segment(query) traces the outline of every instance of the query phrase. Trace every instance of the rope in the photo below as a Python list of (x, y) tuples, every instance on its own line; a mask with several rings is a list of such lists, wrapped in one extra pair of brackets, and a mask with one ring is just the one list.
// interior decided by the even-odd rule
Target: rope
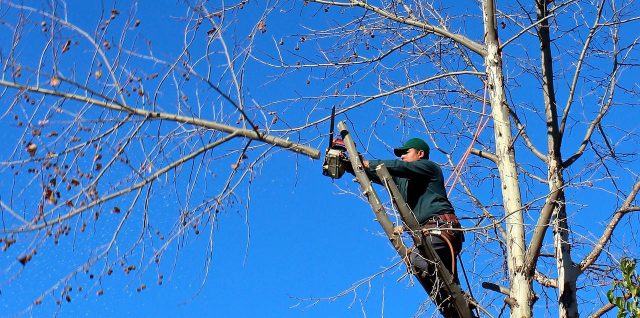
[(486, 99), (488, 83), (485, 81), (483, 97), (482, 108), (482, 114), (475, 132), (471, 142), (460, 160), (447, 180), (445, 184), (450, 184), (451, 178), (455, 176), (449, 188), (448, 196), (450, 196), (452, 191), (460, 177), (462, 169), (466, 163), (466, 162), (471, 151), (480, 134), (485, 128), (489, 121), (490, 117), (488, 117), (483, 121), (482, 117), (486, 116), (485, 109), (486, 111)]
[[(484, 86), (482, 106), (482, 113), (471, 142), (460, 160), (447, 180), (446, 184), (450, 188), (447, 194), (449, 198), (457, 182), (460, 178), (462, 169), (465, 165), (471, 151), (480, 134), (488, 124), (490, 116), (483, 120), (483, 117), (486, 116), (486, 106), (488, 82), (485, 80)], [(465, 267), (460, 257), (458, 258), (462, 271), (470, 295), (472, 299), (476, 299), (473, 295)], [(450, 247), (453, 258), (453, 262), (455, 262), (455, 257), (453, 249), (448, 239), (445, 239)], [(479, 316), (479, 313), (476, 307), (476, 315)], [(455, 269), (455, 263), (452, 267), (453, 272)], [(452, 183), (449, 185), (452, 177), (453, 179)]]
[(451, 254), (452, 258), (451, 267), (451, 274), (453, 278), (455, 275), (455, 271), (456, 267), (455, 265), (456, 257), (454, 249), (450, 240), (443, 235), (442, 234), (430, 233), (428, 234), (440, 237), (442, 240), (446, 242), (449, 247)]

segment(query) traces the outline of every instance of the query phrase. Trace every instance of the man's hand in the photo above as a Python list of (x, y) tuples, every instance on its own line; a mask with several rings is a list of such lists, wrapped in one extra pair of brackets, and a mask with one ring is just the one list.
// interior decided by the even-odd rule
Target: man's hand
[(399, 236), (403, 234), (405, 229), (404, 226), (395, 226), (393, 232), (394, 235)]
[(340, 160), (341, 160), (341, 164), (345, 169), (345, 171), (351, 174), (354, 174), (354, 170), (352, 165), (350, 161), (345, 157), (341, 157)]

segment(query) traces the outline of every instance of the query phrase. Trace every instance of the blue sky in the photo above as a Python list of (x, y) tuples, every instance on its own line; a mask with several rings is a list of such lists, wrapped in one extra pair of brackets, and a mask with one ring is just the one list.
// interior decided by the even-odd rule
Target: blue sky
[[(50, 240), (40, 243), (43, 233), (28, 233), (6, 253), (0, 253), (0, 316), (30, 315), (72, 317), (173, 316), (360, 317), (409, 317), (420, 311), (421, 304), (430, 305), (421, 287), (412, 286), (398, 260), (365, 201), (353, 194), (359, 191), (349, 176), (334, 182), (321, 175), (321, 162), (280, 149), (268, 151), (265, 164), (258, 164), (237, 190), (238, 198), (230, 201), (212, 226), (210, 222), (188, 231), (167, 248), (158, 266), (151, 256), (177, 222), (180, 206), (189, 209), (217, 194), (238, 154), (224, 155), (224, 150), (242, 148), (246, 140), (237, 140), (180, 168), (153, 186), (147, 209), (138, 201), (133, 207), (107, 263), (98, 262), (69, 281), (71, 302), (66, 301), (59, 287), (30, 312), (23, 311), (43, 293), (102, 249), (109, 241), (131, 201), (131, 196), (105, 204), (96, 223), (90, 212), (68, 223), (74, 230), (55, 244)], [(345, 107), (395, 84), (376, 77), (380, 71), (402, 84), (406, 72), (413, 81), (439, 72), (428, 64), (406, 65), (393, 58), (369, 72), (366, 65), (350, 72), (332, 69), (275, 70), (250, 57), (245, 64), (243, 95), (257, 123), (264, 126), (270, 124), (255, 105), (264, 106), (264, 114), (274, 110), (284, 119), (273, 125), (273, 133), (326, 117), (331, 106)], [(142, 1), (132, 5), (127, 2), (114, 2), (119, 11), (106, 38), (115, 46), (124, 35), (123, 46), (142, 54), (173, 62), (182, 52), (185, 25), (195, 27), (181, 17), (191, 13), (180, 1)], [(347, 10), (309, 6), (285, 1), (267, 17), (267, 32), (255, 35), (254, 56), (271, 63), (279, 52), (288, 63), (322, 60), (317, 48), (332, 40), (300, 41), (309, 30), (325, 28), (360, 15)], [(390, 158), (390, 148), (415, 135), (428, 139), (415, 114), (387, 106), (412, 104), (410, 99), (394, 96), (372, 102), (337, 118), (349, 122), (358, 143), (368, 157)], [(165, 73), (166, 66), (138, 56), (119, 60), (127, 66), (119, 75), (126, 79), (128, 70), (141, 77), (157, 72), (168, 77), (157, 92), (158, 108), (234, 123), (239, 114), (200, 80), (183, 81), (178, 73)], [(63, 67), (56, 70), (63, 76), (88, 81), (111, 96), (115, 90), (92, 82), (99, 63), (91, 46), (74, 32), (62, 32), (52, 47), (60, 46), (67, 38), (79, 41), (66, 54), (57, 56), (47, 47), (48, 36), (39, 34), (41, 18), (33, 12), (26, 19), (30, 33), (16, 49), (25, 69), (23, 81), (33, 84), (36, 77), (27, 68), (36, 68), (40, 58), (46, 62), (41, 78), (46, 83), (52, 70), (47, 64), (58, 57)], [(150, 157), (158, 167), (220, 136), (156, 121), (144, 129), (127, 156), (131, 166), (119, 163), (99, 189), (103, 194), (118, 188), (117, 177), (129, 176)], [(584, 236), (577, 237), (576, 261), (589, 249), (589, 241), (601, 234), (601, 226), (622, 199), (615, 191), (596, 192), (605, 174), (592, 153), (577, 170), (593, 170), (572, 182), (595, 180), (595, 189), (576, 186), (570, 212)], [(501, 253), (491, 237), (480, 236), (474, 244), (468, 244), (462, 258), (472, 278), (472, 290), (496, 314), (500, 313), (502, 297), (480, 289), (481, 282), (505, 279)], [(202, 59), (209, 27), (205, 22), (199, 31), (187, 33), (186, 42), (195, 37), (188, 60), (203, 74), (211, 65), (214, 82), (235, 99), (221, 46), (217, 41), (210, 46), (210, 65)], [(27, 120), (30, 107), (21, 105), (13, 114), (0, 117), (2, 162), (29, 158), (22, 148), (27, 141), (41, 142), (45, 138), (33, 138), (15, 122)], [(457, 161), (468, 142), (451, 137), (462, 128), (458, 119), (474, 122), (477, 113), (450, 113), (428, 108), (424, 112), (441, 148), (450, 150)], [(31, 212), (40, 195), (37, 186), (45, 177), (12, 177), (13, 170), (5, 165), (0, 168), (3, 177), (0, 198), (5, 202), (16, 200), (14, 209)], [(86, 110), (87, 118), (122, 118), (109, 111), (90, 109), (78, 102), (57, 103), (52, 99), (41, 100), (34, 122), (51, 115), (51, 125), (43, 129), (74, 127), (76, 115)], [(536, 84), (532, 75), (506, 65), (511, 82), (510, 99), (523, 110), (526, 125), (536, 126), (541, 97), (530, 88)], [(251, 2), (235, 15), (228, 15), (225, 34), (231, 53), (243, 48), (249, 40), (247, 36), (271, 2)], [(100, 16), (109, 17), (113, 2), (76, 2), (57, 6), (58, 14), (93, 35)], [(637, 133), (636, 110), (625, 104), (625, 94), (618, 111), (607, 117), (606, 127), (622, 122), (632, 133), (620, 131), (612, 135), (621, 152), (638, 153)], [(499, 185), (492, 178), (496, 170), (480, 169), (464, 175), (492, 211), (500, 211)], [(482, 29), (476, 25), (478, 8), (462, 4), (450, 9), (458, 15), (471, 15), (454, 26), (479, 41)], [(329, 122), (323, 122), (300, 133), (287, 135), (324, 150)], [(1, 26), (2, 56), (6, 58), (17, 16), (4, 2), (0, 2), (0, 19), (9, 22)], [(564, 149), (571, 154), (584, 132), (581, 125), (594, 115), (588, 109), (573, 116)], [(458, 187), (451, 197), (460, 217), (475, 217), (478, 213)], [(633, 234), (621, 232), (612, 251), (639, 255)], [(447, 100), (455, 105), (470, 101), (450, 92), (440, 96), (423, 97), (419, 102), (434, 105)], [(620, 190), (628, 191), (638, 171), (616, 166)], [(597, 104), (599, 87), (581, 86), (580, 105)], [(338, 41), (331, 56), (349, 56), (353, 50), (372, 56), (363, 46), (353, 47)], [(543, 178), (546, 173), (525, 150), (518, 152), (518, 160)], [(525, 201), (541, 196), (546, 186), (527, 179)], [(570, 62), (559, 70), (559, 99), (564, 97)], [(15, 258), (34, 247), (38, 254), (24, 268)], [(555, 302), (536, 302), (535, 312), (542, 316), (554, 311)], [(474, 76), (462, 79), (477, 94), (482, 94), (482, 85)], [(129, 16), (142, 23), (132, 31), (124, 34), (122, 27)], [(248, 162), (267, 149), (264, 145), (252, 142)], [(340, 298), (332, 299), (363, 279), (382, 273)], [(478, 147), (491, 147), (492, 130), (488, 126)], [(544, 130), (531, 130), (532, 137), (544, 151)], [(163, 76), (143, 81), (152, 94)], [(80, 139), (108, 128), (92, 124), (93, 131), (76, 133)], [(447, 159), (440, 151), (432, 151), (432, 160), (445, 165)], [(324, 99), (309, 98), (339, 89), (342, 95)], [(506, 50), (504, 54), (517, 64), (523, 53)], [(638, 75), (630, 75), (620, 85), (637, 84)], [(468, 166), (478, 168), (488, 164), (473, 157)], [(27, 1), (26, 5), (49, 8), (46, 1)], [(117, 135), (104, 144), (113, 148), (124, 136)], [(64, 139), (46, 145), (54, 150), (66, 145)], [(134, 94), (127, 103), (149, 106)], [(47, 110), (62, 105), (66, 111), (52, 116)], [(379, 36), (369, 44), (383, 47), (386, 38)], [(128, 252), (140, 235), (146, 243)], [(89, 222), (86, 232), (78, 233), (81, 221)], [(508, 27), (503, 33), (505, 39), (518, 31)], [(467, 106), (478, 113), (481, 107), (477, 101)], [(531, 210), (526, 219), (535, 223), (536, 211)], [(136, 122), (124, 126), (123, 131), (134, 131)], [(11, 99), (3, 97), (0, 103), (7, 109)], [(92, 165), (78, 158), (81, 170)], [(117, 58), (116, 49), (106, 52), (110, 59)], [(131, 265), (137, 268), (126, 274), (123, 269)], [(603, 297), (584, 292), (583, 298)], [(118, 256), (129, 253), (120, 266)], [(581, 307), (588, 314), (595, 305)], [(188, 101), (179, 101), (182, 93), (188, 96)], [(25, 164), (23, 170), (40, 166)], [(532, 44), (523, 39), (518, 45)], [(445, 167), (446, 178), (452, 169)], [(123, 212), (112, 213), (115, 206)], [(147, 216), (151, 226), (144, 227)]]
[[(83, 235), (72, 233), (55, 245), (48, 241), (24, 268), (15, 261), (16, 254), (3, 253), (0, 304), (2, 316), (22, 315), (45, 316), (56, 314), (63, 317), (102, 316), (234, 316), (311, 317), (381, 315), (410, 316), (425, 299), (420, 289), (408, 286), (408, 280), (397, 281), (404, 273), (403, 267), (394, 267), (372, 283), (334, 301), (316, 299), (333, 297), (356, 282), (375, 274), (398, 261), (382, 236), (367, 204), (350, 195), (338, 195), (339, 190), (331, 180), (321, 175), (321, 162), (279, 150), (261, 170), (252, 187), (249, 214), (243, 209), (230, 209), (215, 226), (212, 262), (205, 282), (204, 276), (210, 228), (205, 228), (199, 236), (190, 234), (188, 240), (170, 248), (160, 268), (139, 259), (141, 251), (129, 258), (138, 268), (126, 275), (121, 267), (114, 266), (112, 275), (104, 275), (108, 266), (97, 265), (69, 282), (71, 302), (66, 302), (60, 288), (31, 311), (23, 311), (45, 291), (83, 263), (111, 238), (111, 230), (119, 220), (101, 216), (105, 223), (97, 223)], [(149, 39), (156, 57), (171, 60), (184, 41), (181, 17), (187, 10), (173, 1), (153, 2), (138, 2), (136, 17), (141, 20), (139, 30), (143, 37), (128, 37), (127, 41), (140, 43)], [(112, 5), (87, 2), (68, 4), (68, 21), (91, 31), (101, 15), (108, 16)], [(175, 202), (172, 195), (159, 193), (149, 212), (155, 228), (166, 229), (172, 225)], [(257, 98), (265, 98), (261, 90), (264, 74), (248, 72), (247, 91)], [(131, 225), (119, 237), (122, 246), (139, 235), (141, 216), (130, 218)], [(287, 25), (299, 25), (297, 20), (269, 19), (268, 29), (286, 34)], [(86, 60), (88, 48), (81, 40), (80, 49), (73, 47), (68, 53)], [(20, 130), (3, 130), (2, 140), (21, 139)], [(40, 52), (25, 46), (21, 52), (37, 60)], [(129, 4), (117, 4), (122, 17), (128, 14)], [(312, 145), (324, 149), (327, 139), (319, 137)], [(355, 183), (340, 179), (341, 186), (355, 190)], [(229, 37), (241, 37), (247, 25), (231, 25), (242, 29)], [(328, 132), (328, 123), (317, 127), (317, 134)], [(263, 7), (247, 6), (258, 15)], [(8, 183), (3, 183), (3, 197), (7, 197)], [(223, 161), (217, 166), (227, 168), (231, 162)], [(5, 117), (4, 124), (15, 125), (10, 118)], [(255, 22), (257, 18), (250, 10), (248, 16)], [(162, 285), (158, 285), (159, 275), (163, 275)], [(136, 291), (143, 284), (147, 286), (143, 291)], [(160, 94), (171, 95), (171, 89)], [(114, 25), (124, 21), (116, 18)], [(279, 98), (271, 95), (267, 100)]]

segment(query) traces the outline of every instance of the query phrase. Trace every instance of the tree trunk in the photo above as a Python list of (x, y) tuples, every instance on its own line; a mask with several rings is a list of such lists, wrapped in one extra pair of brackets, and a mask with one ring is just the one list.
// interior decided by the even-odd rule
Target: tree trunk
[(548, 173), (548, 178), (550, 193), (559, 192), (554, 207), (553, 237), (558, 275), (559, 303), (559, 317), (578, 317), (576, 294), (576, 283), (578, 274), (571, 257), (571, 246), (569, 242), (569, 234), (564, 191), (564, 184), (561, 149), (562, 135), (559, 129), (558, 116), (553, 77), (553, 61), (550, 47), (551, 43), (547, 13), (548, 0), (537, 0), (538, 37), (540, 45), (543, 88), (545, 107), (545, 114), (547, 125), (547, 141), (548, 151), (547, 155)]
[(495, 19), (495, 4), (493, 0), (485, 0), (483, 4), (483, 13), (485, 32), (485, 43), (488, 53), (485, 59), (489, 92), (493, 118), (496, 147), (497, 164), (500, 176), (504, 210), (506, 215), (507, 249), (507, 261), (510, 280), (511, 316), (520, 318), (532, 316), (532, 306), (533, 292), (531, 286), (531, 276), (523, 268), (525, 256), (525, 236), (523, 215), (517, 168), (515, 160), (515, 152), (512, 146), (512, 132), (504, 87), (504, 82), (502, 72), (502, 61)]
[(569, 242), (569, 234), (567, 218), (564, 202), (564, 194), (558, 200), (562, 200), (558, 208), (554, 222), (554, 244), (558, 275), (559, 303), (559, 317), (566, 318), (575, 317), (579, 317), (576, 294), (576, 283), (579, 273), (571, 257), (571, 246)]

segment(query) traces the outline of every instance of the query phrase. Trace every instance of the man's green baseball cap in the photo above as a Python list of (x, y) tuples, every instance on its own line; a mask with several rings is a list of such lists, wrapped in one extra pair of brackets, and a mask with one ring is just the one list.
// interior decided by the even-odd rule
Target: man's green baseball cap
[(398, 157), (399, 157), (406, 153), (409, 149), (413, 148), (419, 150), (423, 150), (425, 154), (424, 158), (427, 159), (429, 158), (430, 147), (428, 145), (425, 141), (419, 138), (413, 138), (406, 141), (403, 146), (396, 148), (394, 148), (394, 154)]

